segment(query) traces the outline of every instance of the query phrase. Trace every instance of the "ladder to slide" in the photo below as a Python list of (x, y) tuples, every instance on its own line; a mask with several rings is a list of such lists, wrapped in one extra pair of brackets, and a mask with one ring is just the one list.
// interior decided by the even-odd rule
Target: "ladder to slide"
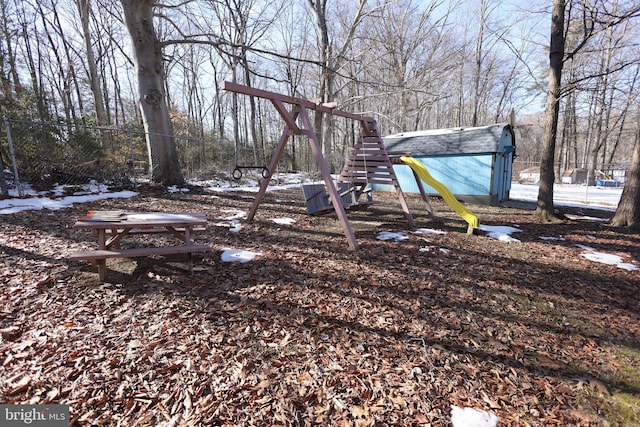
[(356, 192), (356, 199), (364, 192), (368, 184), (392, 185), (394, 188), (410, 225), (416, 227), (413, 218), (410, 212), (393, 167), (392, 162), (387, 152), (375, 121), (362, 122), (363, 131), (356, 144), (352, 149), (338, 178), (337, 182), (347, 182), (353, 184)]

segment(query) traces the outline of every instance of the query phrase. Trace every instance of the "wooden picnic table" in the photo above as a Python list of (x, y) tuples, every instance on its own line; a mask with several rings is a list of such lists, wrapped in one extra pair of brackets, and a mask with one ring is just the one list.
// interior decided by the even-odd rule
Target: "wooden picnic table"
[[(97, 263), (100, 280), (104, 281), (106, 274), (106, 258), (122, 258), (185, 253), (189, 256), (190, 271), (193, 272), (192, 252), (210, 251), (209, 245), (196, 245), (193, 241), (193, 232), (205, 227), (207, 223), (206, 215), (202, 213), (127, 212), (108, 211), (90, 211), (86, 217), (81, 218), (73, 225), (73, 229), (80, 229), (91, 230), (97, 238), (98, 248), (94, 250), (77, 252), (70, 255), (70, 260), (89, 260)], [(166, 246), (144, 247), (121, 249), (121, 242), (127, 235), (168, 234), (176, 237), (180, 243)]]

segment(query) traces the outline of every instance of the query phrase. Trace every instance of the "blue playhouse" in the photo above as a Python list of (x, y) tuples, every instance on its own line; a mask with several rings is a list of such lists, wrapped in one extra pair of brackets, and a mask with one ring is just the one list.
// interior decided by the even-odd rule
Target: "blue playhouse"
[[(515, 137), (511, 125), (504, 123), (477, 127), (442, 129), (402, 133), (388, 136), (383, 138), (386, 150), (390, 156), (403, 155), (415, 158), (426, 168), (435, 179), (445, 185), (458, 200), (474, 204), (497, 205), (508, 200), (511, 187), (512, 163), (516, 153)], [(394, 168), (402, 191), (410, 193), (419, 193), (418, 182), (410, 167), (398, 163)], [(392, 191), (392, 186), (373, 185), (373, 190)], [(438, 191), (423, 182), (426, 193), (436, 195)]]

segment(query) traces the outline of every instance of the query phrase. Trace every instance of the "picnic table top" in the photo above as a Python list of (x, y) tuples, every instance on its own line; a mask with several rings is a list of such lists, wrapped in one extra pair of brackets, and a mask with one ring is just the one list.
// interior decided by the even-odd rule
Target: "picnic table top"
[(190, 213), (143, 212), (103, 211), (89, 211), (85, 217), (79, 218), (73, 227), (78, 228), (103, 229), (141, 227), (180, 227), (206, 225), (207, 221), (206, 214), (189, 212)]

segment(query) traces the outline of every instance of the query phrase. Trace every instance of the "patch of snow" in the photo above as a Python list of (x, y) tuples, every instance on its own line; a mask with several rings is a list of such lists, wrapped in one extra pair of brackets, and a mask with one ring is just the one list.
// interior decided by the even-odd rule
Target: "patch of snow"
[(246, 212), (238, 210), (223, 210), (223, 212), (231, 214), (231, 215), (214, 224), (215, 226), (224, 227), (228, 227), (230, 232), (234, 233), (238, 233), (243, 229), (240, 219), (246, 218)]
[(223, 210), (223, 212), (231, 214), (232, 215), (223, 219), (225, 220), (229, 220), (229, 221), (242, 219), (246, 218), (247, 214), (245, 211), (235, 210)]
[(75, 203), (82, 203), (100, 200), (116, 198), (130, 198), (135, 196), (139, 193), (131, 191), (121, 191), (119, 192), (104, 193), (76, 196), (70, 196), (54, 199), (46, 197), (18, 198), (0, 200), (0, 214), (10, 214), (30, 210), (38, 210), (45, 209), (56, 210), (67, 207)]
[(239, 233), (242, 229), (242, 224), (237, 220), (226, 220), (228, 221), (224, 221), (213, 224), (216, 226), (229, 228), (229, 231), (233, 233)]
[(594, 252), (595, 250), (594, 248), (587, 246), (579, 244), (577, 244), (573, 245), (579, 248), (587, 251)]
[(495, 414), (471, 408), (461, 408), (452, 404), (451, 409), (451, 421), (454, 427), (496, 427), (498, 423), (499, 419)]
[(277, 224), (286, 225), (291, 225), (295, 223), (296, 221), (295, 219), (291, 218), (273, 218), (272, 221)]
[(233, 233), (239, 233), (242, 229), (243, 228), (241, 223), (239, 221), (235, 220), (234, 220), (230, 222), (230, 226), (229, 231)]
[[(621, 196), (622, 188), (600, 187), (579, 185), (575, 184), (556, 184), (553, 189), (554, 201), (554, 205), (559, 206), (563, 206), (589, 208), (595, 208), (605, 211), (615, 211)], [(512, 181), (509, 194), (511, 200), (517, 200), (536, 203), (539, 189), (539, 185), (521, 184)]]
[(448, 234), (444, 231), (432, 229), (423, 228), (419, 228), (414, 232), (417, 234), (436, 234), (443, 235)]
[(258, 253), (239, 249), (224, 248), (220, 258), (224, 262), (235, 262), (246, 263), (252, 260), (257, 256), (263, 255), (262, 253)]
[(640, 268), (634, 264), (630, 263), (624, 263), (621, 256), (596, 251), (595, 249), (584, 245), (576, 244), (576, 246), (588, 252), (581, 253), (581, 256), (591, 261), (601, 263), (608, 265), (613, 265), (617, 267), (628, 271), (632, 271), (639, 270)]
[(520, 240), (511, 237), (511, 233), (523, 231), (515, 227), (505, 226), (490, 226), (481, 224), (479, 229), (488, 233), (487, 236), (501, 241), (512, 242), (520, 242)]
[(568, 218), (572, 220), (586, 220), (600, 222), (607, 222), (608, 220), (609, 219), (595, 217), (587, 216), (586, 216), (564, 215)]
[(187, 188), (178, 188), (178, 187), (174, 185), (167, 188), (167, 190), (171, 193), (188, 193), (190, 190)]
[(449, 254), (450, 252), (450, 250), (446, 248), (439, 248), (436, 246), (427, 246), (419, 249), (419, 252), (433, 252), (437, 250), (442, 253), (445, 254)]
[(545, 236), (540, 236), (538, 237), (542, 240), (549, 241), (566, 241), (566, 238), (561, 237)]
[(377, 237), (378, 240), (386, 241), (389, 240), (393, 240), (397, 242), (408, 239), (408, 237), (405, 233), (399, 232), (380, 232)]

